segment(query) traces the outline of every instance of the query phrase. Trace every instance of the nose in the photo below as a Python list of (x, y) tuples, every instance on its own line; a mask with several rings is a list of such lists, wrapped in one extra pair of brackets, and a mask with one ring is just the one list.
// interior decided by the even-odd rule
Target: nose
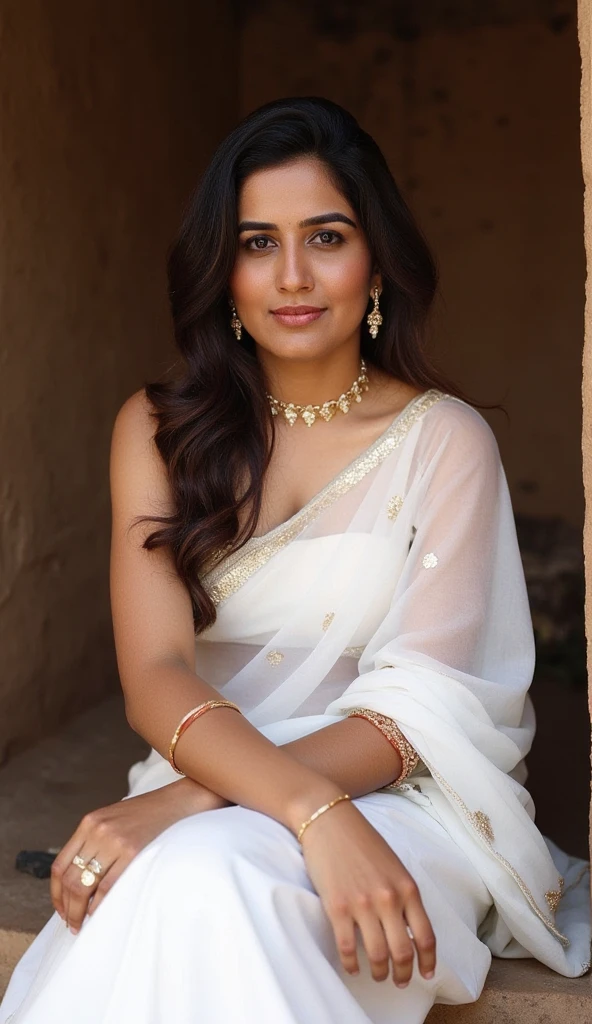
[(280, 257), (276, 264), (276, 285), (279, 291), (293, 293), (312, 290), (314, 283), (309, 260), (305, 248), (298, 239), (285, 241), (280, 253)]

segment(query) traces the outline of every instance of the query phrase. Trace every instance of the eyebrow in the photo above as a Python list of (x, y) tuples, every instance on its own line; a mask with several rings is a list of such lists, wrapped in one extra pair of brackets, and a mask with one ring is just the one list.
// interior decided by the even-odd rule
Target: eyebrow
[[(347, 224), (354, 228), (358, 227), (353, 220), (344, 214), (339, 212), (331, 212), (314, 216), (301, 221), (298, 226), (302, 228), (321, 225), (335, 222)], [(244, 221), (239, 224), (239, 233), (250, 230), (278, 230), (278, 226), (272, 222), (254, 221)]]

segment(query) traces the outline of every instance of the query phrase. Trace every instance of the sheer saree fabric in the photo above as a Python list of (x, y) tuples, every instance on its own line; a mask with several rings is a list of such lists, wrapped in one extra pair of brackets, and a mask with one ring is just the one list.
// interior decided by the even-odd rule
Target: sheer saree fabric
[[(561, 974), (577, 977), (589, 968), (590, 933), (587, 864), (568, 857), (543, 838), (533, 821), (534, 807), (526, 789), (524, 760), (534, 737), (534, 713), (528, 693), (535, 661), (532, 626), (507, 483), (493, 434), (479, 413), (457, 399), (432, 390), (412, 401), (381, 437), (286, 523), (248, 543), (209, 571), (203, 581), (217, 605), (218, 620), (196, 642), (196, 670), (227, 698), (237, 702), (253, 723), (278, 744), (328, 724), (355, 707), (369, 708), (392, 717), (423, 759), (414, 774), (398, 792), (435, 815), (477, 867), (495, 902), (479, 936), (496, 956), (534, 956)], [(561, 770), (550, 751), (549, 771)]]

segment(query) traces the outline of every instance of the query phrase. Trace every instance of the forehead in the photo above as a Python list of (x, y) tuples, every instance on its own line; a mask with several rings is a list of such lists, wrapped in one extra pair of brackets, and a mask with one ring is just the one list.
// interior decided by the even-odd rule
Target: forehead
[(343, 212), (355, 220), (355, 213), (332, 179), (328, 170), (320, 161), (313, 158), (301, 158), (279, 166), (263, 169), (252, 174), (245, 181), (239, 194), (238, 209), (239, 220), (255, 220), (272, 222), (279, 225), (303, 220), (324, 212)]

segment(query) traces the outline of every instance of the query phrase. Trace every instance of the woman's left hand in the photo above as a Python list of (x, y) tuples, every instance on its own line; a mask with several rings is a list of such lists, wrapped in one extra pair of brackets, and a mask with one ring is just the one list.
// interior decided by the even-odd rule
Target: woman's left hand
[[(92, 915), (116, 881), (136, 855), (155, 838), (175, 822), (193, 814), (226, 806), (228, 802), (189, 778), (184, 778), (145, 794), (128, 798), (90, 812), (83, 817), (69, 841), (63, 846), (52, 865), (50, 891), (53, 905), (74, 934), (78, 932), (87, 913)], [(77, 854), (87, 863), (94, 857), (102, 867), (102, 872), (97, 877), (98, 883), (86, 888), (81, 882), (82, 869), (71, 862)]]

